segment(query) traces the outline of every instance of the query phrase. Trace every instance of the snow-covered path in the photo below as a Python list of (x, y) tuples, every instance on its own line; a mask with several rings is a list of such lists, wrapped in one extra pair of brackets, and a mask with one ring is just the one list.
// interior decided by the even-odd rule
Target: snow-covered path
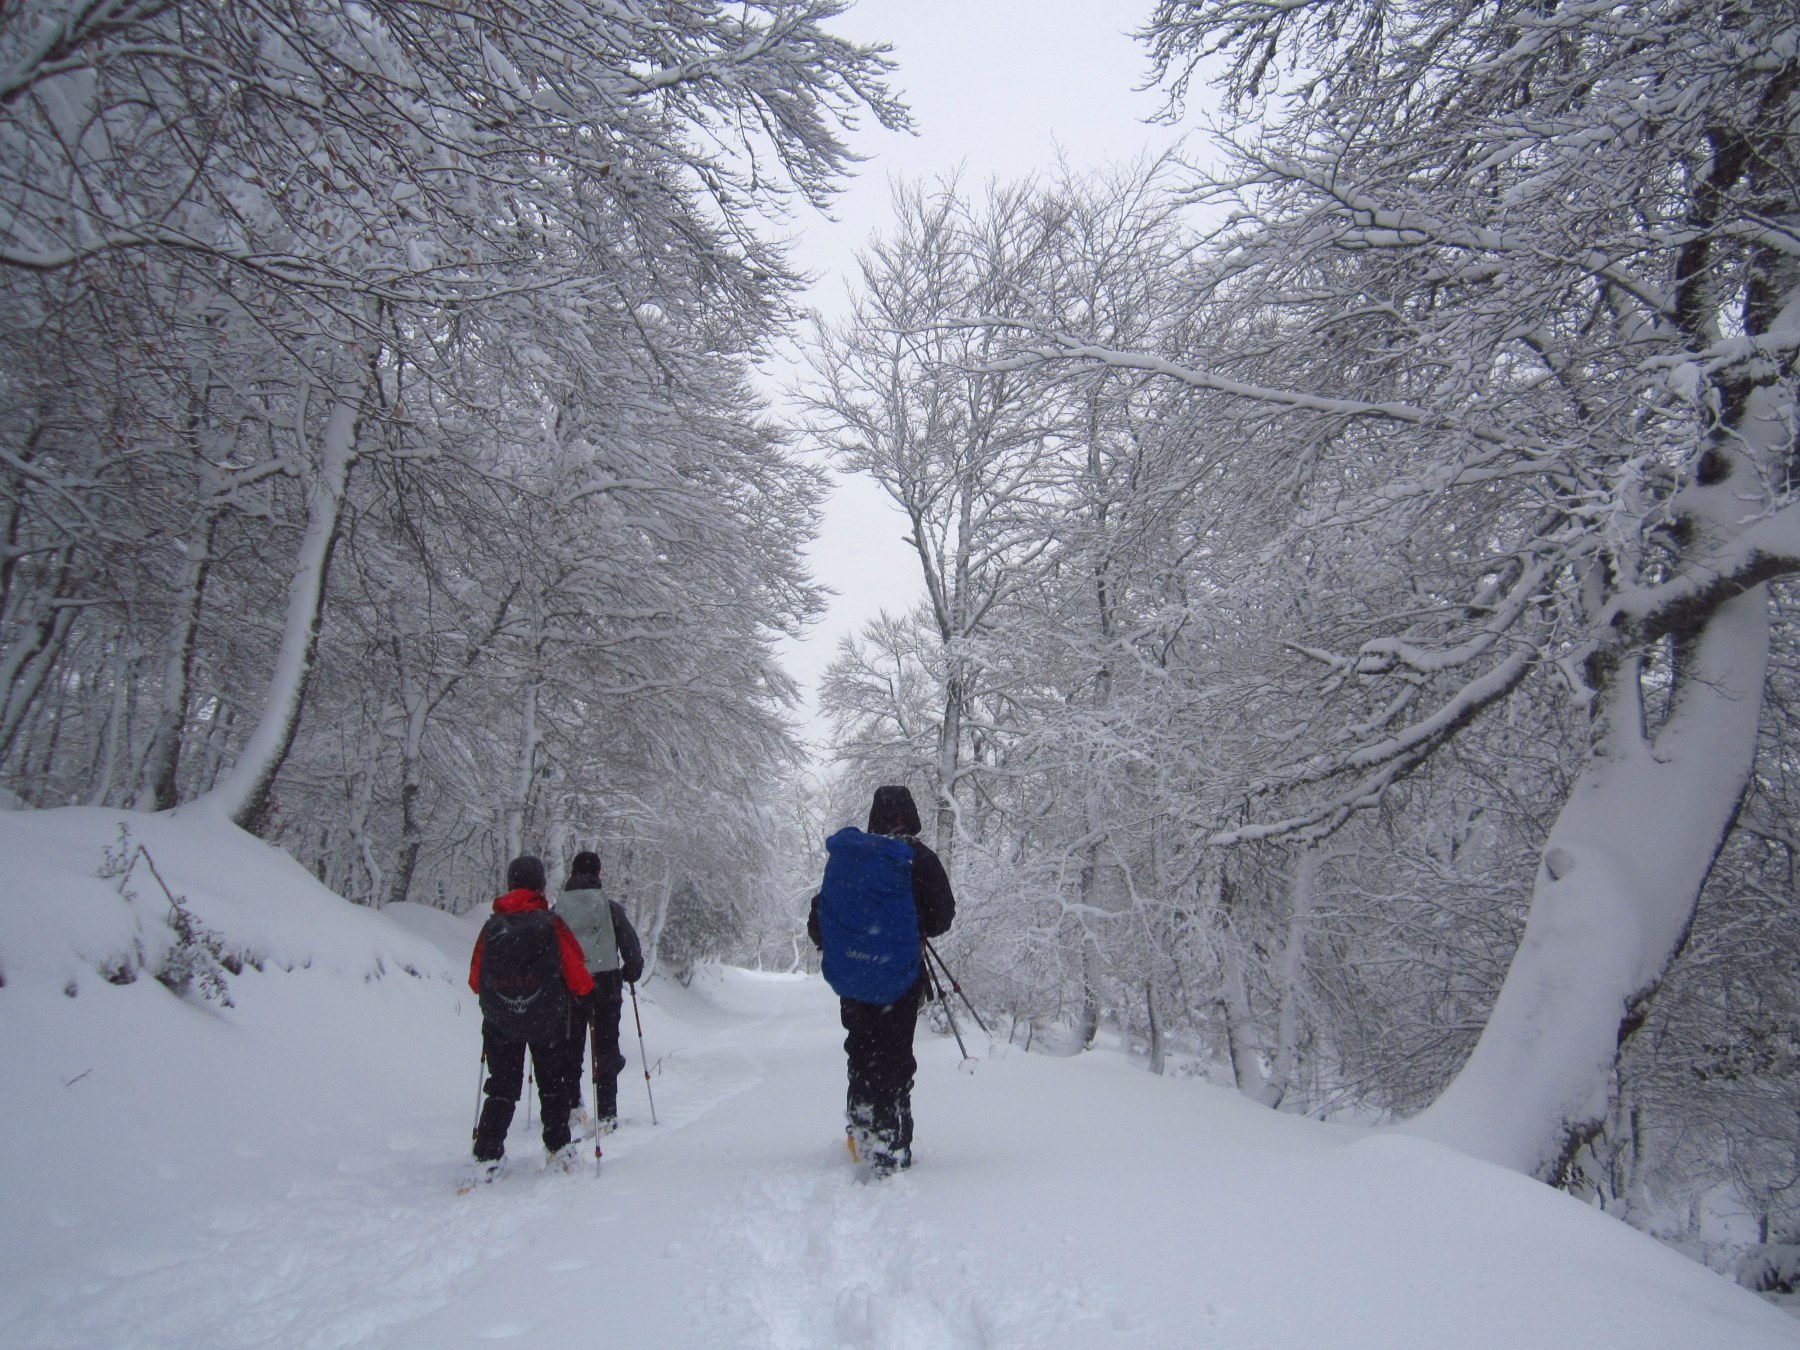
[(626, 1118), (598, 1174), (545, 1175), (535, 1129), (521, 1109), (508, 1145), (514, 1171), (491, 1188), (456, 1196), (476, 1104), (479, 1018), (463, 978), (478, 919), (400, 905), (376, 915), (332, 897), (286, 857), (237, 832), (159, 816), (126, 821), (192, 909), (258, 966), (230, 979), (233, 1007), (174, 997), (153, 979), (109, 980), (124, 952), (142, 966), (168, 941), (161, 894), (132, 899), (95, 867), (120, 818), (75, 810), (0, 815), (0, 1345), (10, 1350), (236, 1350), (446, 1350), (493, 1345), (772, 1350), (1155, 1350), (1444, 1350), (1784, 1348), (1800, 1347), (1800, 1324), (1719, 1276), (1559, 1193), (1420, 1140), (1271, 1113), (1216, 1085), (1154, 1076), (1116, 1046), (1065, 1059), (972, 1042), (968, 1073), (953, 1040), (920, 1029), (915, 1169), (885, 1182), (862, 1185), (841, 1144), (843, 1061), (835, 1001), (817, 978), (707, 968), (689, 989), (656, 978), (640, 991), (659, 1122), (650, 1120), (633, 1031), (620, 1092)]
[[(621, 1345), (956, 1350), (961, 1347), (1269, 1347), (1782, 1346), (1800, 1344), (1793, 1323), (1716, 1276), (1544, 1188), (1419, 1142), (1268, 1114), (1215, 1087), (1153, 1078), (1116, 1053), (1068, 1059), (986, 1051), (973, 1073), (960, 1072), (954, 1042), (921, 1033), (918, 1167), (884, 1184), (860, 1185), (836, 1133), (843, 1069), (834, 1002), (816, 979), (714, 971), (689, 991), (657, 981), (644, 1000), (660, 1123), (651, 1125), (635, 1050), (621, 1088), (626, 1117), (599, 1174), (541, 1175), (541, 1149), (521, 1110), (509, 1146), (514, 1170), (493, 1188), (455, 1196), (474, 1100), (474, 1025), (465, 1007), (433, 1036), (423, 1015), (433, 1000), (400, 984), (390, 1034), (359, 1043), (348, 1090), (339, 1064), (314, 1090), (323, 1115), (292, 1109), (254, 1129), (255, 1102), (221, 1101), (215, 1149), (151, 1131), (170, 1161), (149, 1163), (148, 1187), (108, 1214), (103, 1195), (81, 1195), (61, 1215), (66, 1242), (36, 1262), (23, 1244), (8, 1251), (0, 1340), (11, 1347), (136, 1346), (396, 1347)], [(320, 1057), (290, 1008), (270, 1006), (287, 976), (241, 983), (238, 1031), (260, 1027), (258, 1064)], [(207, 1072), (257, 1073), (203, 1056)]]

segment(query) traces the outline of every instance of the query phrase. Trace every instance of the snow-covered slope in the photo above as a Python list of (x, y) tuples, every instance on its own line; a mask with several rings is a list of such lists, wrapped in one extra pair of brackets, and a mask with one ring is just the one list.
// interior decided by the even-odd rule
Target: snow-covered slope
[(768, 1347), (1320, 1347), (1771, 1347), (1800, 1345), (1796, 1323), (1723, 1279), (1562, 1195), (1422, 1141), (1271, 1114), (1213, 1086), (1156, 1078), (1112, 1053), (1057, 1059), (979, 1048), (974, 1072), (959, 1072), (955, 1043), (920, 1035), (918, 1166), (885, 1184), (859, 1185), (839, 1141), (843, 1066), (833, 998), (815, 979), (712, 969), (687, 990), (657, 980), (641, 992), (658, 1122), (653, 1125), (628, 1005), (625, 1121), (597, 1174), (543, 1175), (534, 1121), (515, 1120), (509, 1177), (469, 1196), (454, 1195), (476, 1106), (479, 1018), (461, 978), (475, 923), (407, 906), (379, 915), (335, 900), (281, 854), (221, 827), (162, 817), (130, 820), (170, 888), (228, 951), (248, 951), (263, 967), (226, 977), (233, 1005), (174, 995), (148, 976), (113, 985), (95, 971), (130, 950), (148, 970), (168, 945), (163, 891), (133, 870), (130, 902), (96, 875), (120, 817), (70, 811), (0, 816), (0, 1078), (8, 1089), (0, 1120), (0, 1343), (10, 1347), (457, 1347), (489, 1344)]

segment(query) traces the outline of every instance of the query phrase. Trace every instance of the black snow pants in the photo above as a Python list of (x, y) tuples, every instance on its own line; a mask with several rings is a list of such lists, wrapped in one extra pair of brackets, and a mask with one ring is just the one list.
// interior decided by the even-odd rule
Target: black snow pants
[(509, 1039), (484, 1022), (483, 1045), (487, 1072), (484, 1101), (475, 1133), (474, 1157), (481, 1162), (502, 1158), (506, 1138), (523, 1086), (525, 1056), (528, 1049), (536, 1078), (542, 1121), (542, 1139), (547, 1150), (554, 1153), (570, 1142), (569, 1116), (579, 1102), (578, 1084), (570, 1072), (569, 1044), (574, 1042), (578, 1059), (580, 1041), (573, 1037), (528, 1042)]
[(847, 1119), (852, 1131), (861, 1130), (869, 1136), (877, 1160), (900, 1166), (909, 1165), (913, 1128), (910, 1095), (917, 1064), (912, 1047), (924, 985), (923, 978), (893, 1004), (881, 1005), (840, 998), (842, 1023), (848, 1034), (845, 1041), (848, 1068)]
[[(619, 1045), (623, 995), (623, 979), (618, 971), (594, 973), (595, 990), (591, 996), (573, 1000), (574, 1033), (568, 1043), (571, 1062), (569, 1067), (575, 1104), (580, 1103), (582, 1079), (590, 1074), (596, 1077), (595, 1116), (599, 1120), (617, 1119), (618, 1077), (627, 1063)], [(596, 1062), (588, 1062), (591, 1052)]]

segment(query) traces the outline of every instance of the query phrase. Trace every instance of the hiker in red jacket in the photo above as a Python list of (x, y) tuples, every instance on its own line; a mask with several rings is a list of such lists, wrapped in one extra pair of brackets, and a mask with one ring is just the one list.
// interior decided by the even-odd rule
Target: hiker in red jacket
[(571, 1169), (579, 1159), (569, 1131), (569, 1115), (579, 1101), (579, 1085), (565, 1044), (572, 1031), (572, 997), (586, 997), (594, 988), (580, 944), (568, 927), (548, 909), (543, 862), (526, 854), (510, 862), (506, 878), (510, 890), (497, 898), (472, 954), (469, 984), (479, 996), (483, 1017), (483, 1054), (487, 1072), (484, 1103), (474, 1135), (475, 1181), (490, 1181), (501, 1172), (505, 1140), (523, 1085), (524, 1055), (529, 1048), (538, 1086), (545, 1144), (552, 1168)]

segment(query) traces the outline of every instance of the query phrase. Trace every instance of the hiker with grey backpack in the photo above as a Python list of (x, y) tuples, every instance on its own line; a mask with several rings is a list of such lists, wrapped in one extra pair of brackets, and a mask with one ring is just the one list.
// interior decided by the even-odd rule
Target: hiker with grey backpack
[(917, 838), (922, 826), (910, 791), (905, 786), (882, 786), (874, 794), (866, 831), (848, 827), (828, 837), (825, 875), (808, 917), (808, 934), (822, 953), (822, 975), (839, 997), (847, 1060), (846, 1128), (851, 1153), (880, 1178), (911, 1166), (913, 1129), (910, 1095), (917, 1064), (912, 1047), (926, 976), (921, 957), (923, 942), (947, 932), (955, 916), (955, 899), (941, 859)]
[(594, 987), (580, 943), (561, 918), (549, 912), (544, 864), (535, 856), (516, 857), (507, 868), (507, 892), (497, 898), (472, 952), (469, 985), (480, 996), (485, 1094), (474, 1132), (475, 1168), (468, 1185), (495, 1180), (502, 1170), (506, 1136), (523, 1089), (525, 1058), (528, 1051), (536, 1077), (542, 1116), (542, 1136), (552, 1169), (573, 1170), (579, 1160), (569, 1129), (570, 1114), (579, 1100), (579, 1083), (569, 1055), (574, 1000), (591, 994)]
[(644, 963), (639, 939), (622, 906), (602, 895), (601, 858), (591, 850), (576, 853), (554, 911), (574, 933), (585, 955), (586, 969), (594, 984), (593, 993), (574, 1002), (573, 1033), (566, 1044), (571, 1058), (569, 1071), (577, 1093), (575, 1107), (579, 1108), (579, 1081), (584, 1050), (590, 1043), (595, 1095), (595, 1127), (597, 1137), (617, 1127), (618, 1076), (627, 1064), (619, 1043), (624, 985), (635, 985), (641, 977)]

